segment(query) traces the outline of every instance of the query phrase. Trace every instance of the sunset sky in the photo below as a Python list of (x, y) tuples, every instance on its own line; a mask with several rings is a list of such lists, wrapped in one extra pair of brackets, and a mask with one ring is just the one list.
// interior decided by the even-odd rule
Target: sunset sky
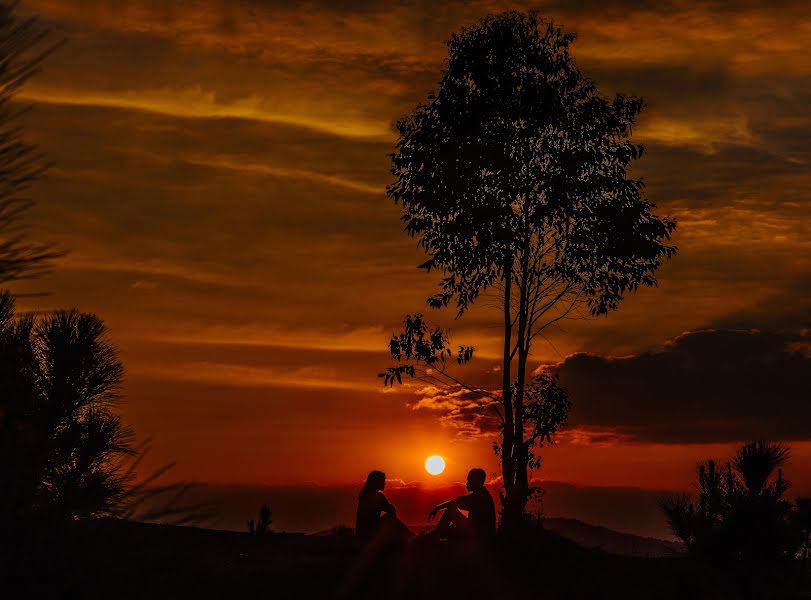
[[(377, 467), (396, 480), (433, 485), (461, 481), (472, 465), (497, 475), (491, 433), (458, 401), (438, 401), (418, 383), (386, 391), (376, 374), (391, 364), (385, 346), (406, 312), (424, 311), (437, 279), (415, 268), (424, 258), (402, 230), (399, 209), (384, 195), (395, 138), (393, 122), (423, 100), (438, 82), (450, 33), (492, 11), (533, 7), (579, 35), (571, 53), (604, 92), (641, 95), (648, 101), (634, 136), (648, 151), (636, 168), (660, 214), (677, 218), (679, 254), (659, 271), (659, 287), (640, 291), (607, 318), (567, 323), (536, 347), (533, 365), (556, 364), (574, 403), (570, 427), (536, 477), (579, 485), (689, 489), (698, 459), (728, 456), (739, 441), (760, 437), (791, 442), (793, 454), (786, 473), (798, 492), (811, 493), (811, 20), (805, 0), (766, 2), (591, 1), (546, 3), (241, 0), (25, 0), (19, 10), (39, 13), (56, 37), (68, 40), (19, 97), (38, 106), (25, 120), (26, 138), (41, 147), (56, 166), (32, 190), (31, 235), (70, 251), (48, 277), (13, 285), (25, 309), (76, 307), (105, 318), (127, 370), (124, 413), (141, 438), (153, 437), (145, 470), (176, 460), (170, 478), (227, 484), (352, 485)], [(497, 316), (482, 306), (456, 322), (450, 312), (429, 317), (451, 327), (455, 340), (478, 348), (468, 376), (487, 383), (499, 361)], [(445, 455), (449, 469), (435, 479), (422, 466), (429, 454)]]

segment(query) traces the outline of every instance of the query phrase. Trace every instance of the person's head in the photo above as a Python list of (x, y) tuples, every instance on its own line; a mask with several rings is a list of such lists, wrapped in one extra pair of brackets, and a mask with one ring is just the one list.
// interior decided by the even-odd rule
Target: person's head
[(484, 470), (480, 468), (471, 469), (467, 477), (467, 483), (466, 485), (468, 490), (472, 491), (480, 489), (484, 487), (486, 479), (486, 474)]
[(373, 470), (368, 474), (364, 489), (381, 491), (385, 488), (386, 476), (384, 472), (377, 470)]

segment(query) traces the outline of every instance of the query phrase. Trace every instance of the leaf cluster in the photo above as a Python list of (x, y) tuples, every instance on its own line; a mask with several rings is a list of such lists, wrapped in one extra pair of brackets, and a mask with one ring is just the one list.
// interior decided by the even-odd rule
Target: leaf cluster
[(524, 415), (527, 434), (524, 443), (527, 449), (529, 468), (539, 468), (541, 458), (533, 453), (533, 448), (542, 447), (546, 444), (554, 444), (555, 436), (561, 428), (566, 426), (572, 403), (565, 389), (558, 385), (558, 376), (547, 371), (541, 371), (527, 384), (524, 396), (525, 400)]
[[(534, 469), (540, 467), (540, 456), (535, 453), (535, 448), (539, 449), (546, 445), (555, 445), (555, 435), (568, 424), (568, 418), (572, 403), (565, 388), (559, 386), (558, 375), (543, 369), (537, 373), (525, 387), (523, 412), (524, 424), (524, 435), (519, 446), (525, 452), (527, 459), (527, 468)], [(497, 456), (501, 456), (502, 448), (500, 444), (494, 442), (493, 449)], [(512, 395), (516, 395), (515, 382), (512, 387)]]
[[(399, 362), (405, 360), (414, 362), (387, 368), (384, 373), (380, 373), (378, 377), (384, 378), (384, 384), (392, 387), (395, 381), (401, 384), (403, 375), (414, 377), (416, 373), (416, 367), (415, 363), (444, 372), (448, 362), (454, 353), (449, 344), (450, 336), (447, 331), (437, 327), (430, 330), (421, 313), (405, 316), (403, 331), (399, 334), (394, 334), (389, 343), (389, 349), (392, 357)], [(456, 352), (455, 360), (457, 364), (466, 364), (472, 359), (474, 351), (473, 347), (467, 346), (459, 346)]]

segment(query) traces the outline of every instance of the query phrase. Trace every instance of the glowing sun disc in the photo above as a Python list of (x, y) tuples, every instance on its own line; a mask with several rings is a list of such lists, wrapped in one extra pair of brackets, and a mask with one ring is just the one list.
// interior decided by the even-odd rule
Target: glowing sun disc
[(442, 456), (436, 455), (432, 455), (426, 459), (425, 464), (425, 468), (428, 473), (435, 476), (441, 474), (445, 469), (445, 461)]

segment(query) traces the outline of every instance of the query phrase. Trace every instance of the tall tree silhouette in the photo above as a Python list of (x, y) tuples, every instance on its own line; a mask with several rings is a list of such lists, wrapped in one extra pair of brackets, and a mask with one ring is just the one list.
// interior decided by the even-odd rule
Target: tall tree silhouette
[(13, 298), (6, 292), (0, 295), (0, 463), (0, 519), (23, 524), (33, 518), (58, 520), (110, 514), (127, 493), (128, 472), (123, 461), (134, 455), (130, 432), (113, 411), (124, 371), (115, 349), (105, 338), (105, 325), (96, 316), (72, 311), (60, 311), (38, 318), (16, 315)]
[[(535, 340), (552, 325), (583, 308), (597, 316), (616, 309), (627, 292), (656, 284), (655, 270), (677, 250), (667, 243), (676, 224), (670, 219), (657, 217), (643, 193), (643, 181), (627, 177), (630, 165), (641, 156), (644, 148), (631, 142), (631, 129), (644, 104), (640, 98), (617, 94), (611, 101), (600, 94), (594, 82), (581, 73), (568, 51), (575, 36), (532, 13), (505, 12), (453, 34), (448, 43), (449, 57), (436, 93), (398, 123), (397, 151), (391, 157), (395, 182), (387, 188), (389, 196), (402, 207), (405, 228), (429, 257), (420, 267), (443, 272), (439, 292), (427, 300), (433, 309), (454, 304), (458, 318), (490, 287), (496, 292), (503, 326), (502, 383), (497, 393), (465, 385), (446, 370), (451, 352), (447, 333), (427, 328), (421, 315), (406, 318), (404, 335), (392, 339), (392, 355), (402, 363), (385, 372), (387, 384), (428, 366), (433, 378), (464, 387), (497, 404), (503, 424), (499, 449), (505, 490), (503, 516), (506, 525), (519, 522), (530, 493), (528, 474), (534, 437), (527, 437), (527, 363)], [(473, 348), (461, 346), (454, 362), (464, 363), (472, 358)]]
[(39, 71), (44, 60), (58, 46), (48, 42), (49, 34), (40, 24), (36, 17), (22, 18), (15, 15), (16, 2), (0, 2), (0, 284), (13, 280), (36, 275), (47, 269), (49, 261), (63, 254), (48, 245), (28, 241), (21, 218), (33, 203), (24, 195), (30, 184), (40, 178), (48, 166), (43, 154), (34, 146), (23, 142), (20, 117), (29, 108), (15, 103), (15, 96), (26, 82)]

